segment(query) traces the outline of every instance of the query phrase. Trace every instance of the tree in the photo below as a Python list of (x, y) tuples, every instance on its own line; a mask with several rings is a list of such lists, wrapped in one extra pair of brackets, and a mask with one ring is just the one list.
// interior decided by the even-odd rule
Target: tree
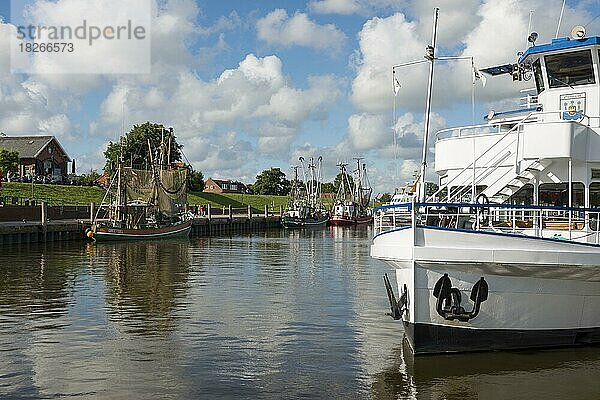
[[(333, 183), (336, 194), (338, 190), (342, 183), (342, 179), (343, 179), (345, 174), (347, 180), (345, 181), (347, 182), (351, 185), (353, 184), (353, 180), (351, 175), (347, 173), (343, 174), (340, 171), (335, 178)], [(351, 186), (348, 190), (352, 190)]]
[(390, 193), (383, 193), (379, 198), (378, 200), (383, 203), (387, 203), (390, 202), (392, 197)]
[(16, 151), (12, 151), (4, 148), (0, 148), (0, 170), (4, 173), (10, 172), (15, 174), (18, 170), (19, 162), (19, 153)]
[(256, 181), (253, 186), (253, 190), (255, 194), (261, 194), (285, 196), (289, 194), (291, 185), (289, 181), (286, 178), (284, 173), (278, 168), (271, 168), (271, 169), (262, 171), (256, 178)]
[(188, 177), (188, 186), (190, 191), (194, 191), (199, 192), (203, 191), (205, 184), (203, 174), (201, 171), (192, 170), (189, 174)]
[[(131, 131), (118, 142), (114, 143), (110, 142), (104, 154), (106, 159), (104, 170), (107, 174), (111, 174), (115, 169), (118, 164), (119, 157), (122, 156), (124, 165), (144, 169), (150, 165), (151, 158), (159, 165), (162, 161), (156, 158), (160, 156), (160, 149), (161, 143), (164, 139), (165, 145), (165, 157), (163, 162), (167, 163), (167, 157), (170, 131), (161, 124), (147, 122), (141, 125), (134, 125)], [(170, 162), (182, 161), (181, 145), (177, 143), (174, 134), (170, 142)], [(153, 151), (152, 158), (150, 156), (148, 140)]]
[(86, 174), (81, 175), (79, 179), (79, 182), (81, 185), (90, 186), (94, 185), (96, 181), (100, 176), (100, 174), (94, 169), (90, 169), (90, 171)]
[(335, 185), (334, 183), (330, 182), (326, 182), (322, 184), (322, 193), (334, 193), (336, 192)]

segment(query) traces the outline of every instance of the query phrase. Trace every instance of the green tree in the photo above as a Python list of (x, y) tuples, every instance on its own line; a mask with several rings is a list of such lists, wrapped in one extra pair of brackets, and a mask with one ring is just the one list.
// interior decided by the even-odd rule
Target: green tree
[[(335, 193), (337, 193), (342, 183), (342, 180), (345, 174), (347, 180), (345, 181), (352, 185), (353, 181), (353, 180), (351, 175), (347, 173), (343, 174), (341, 172), (339, 173), (338, 173), (333, 182), (334, 188)], [(349, 190), (353, 190), (350, 186)]]
[(271, 168), (271, 169), (262, 171), (256, 178), (256, 181), (253, 186), (253, 190), (255, 194), (277, 195), (284, 196), (289, 194), (290, 190), (290, 183), (286, 178), (284, 173), (278, 168)]
[[(168, 154), (169, 136), (169, 131), (161, 124), (147, 122), (141, 125), (134, 125), (131, 131), (118, 142), (110, 142), (104, 154), (106, 159), (104, 171), (109, 174), (113, 172), (118, 164), (119, 158), (121, 154), (124, 165), (136, 168), (145, 168), (150, 165), (151, 159), (160, 164), (161, 160), (157, 159), (160, 155), (160, 147), (163, 140), (165, 144), (164, 155)], [(170, 141), (170, 162), (177, 162), (182, 160), (181, 145), (177, 143), (174, 134)], [(148, 141), (150, 141), (150, 146), (153, 150), (152, 158), (150, 155)], [(167, 160), (165, 155), (164, 161), (166, 164)]]
[(81, 185), (90, 186), (94, 185), (96, 181), (100, 176), (100, 174), (94, 169), (90, 169), (90, 171), (86, 174), (82, 174), (79, 179), (79, 182)]
[(205, 184), (203, 174), (201, 171), (192, 170), (189, 174), (188, 177), (188, 186), (190, 191), (202, 192), (205, 187)]
[(390, 193), (384, 193), (379, 197), (379, 201), (383, 203), (386, 203), (390, 202), (392, 197)]
[(16, 173), (18, 169), (19, 163), (19, 153), (16, 151), (12, 151), (4, 148), (0, 148), (0, 169), (4, 174), (8, 172)]
[(322, 193), (334, 193), (336, 192), (335, 185), (334, 183), (330, 182), (326, 182), (322, 184)]

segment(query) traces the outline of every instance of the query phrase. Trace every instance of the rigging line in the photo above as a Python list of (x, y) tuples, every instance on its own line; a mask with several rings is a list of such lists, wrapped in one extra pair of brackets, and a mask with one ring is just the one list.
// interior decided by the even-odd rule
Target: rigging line
[(598, 18), (600, 17), (600, 14), (599, 14), (594, 17), (594, 18), (584, 25), (584, 27), (588, 27), (587, 26)]

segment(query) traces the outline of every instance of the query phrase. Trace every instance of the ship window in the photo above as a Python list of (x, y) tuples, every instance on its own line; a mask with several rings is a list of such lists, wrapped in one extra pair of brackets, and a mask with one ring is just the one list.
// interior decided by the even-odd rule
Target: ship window
[(566, 87), (573, 86), (591, 84), (595, 83), (592, 60), (591, 51), (589, 50), (580, 51), (553, 55), (545, 56), (546, 69), (550, 88)]
[(592, 168), (591, 171), (591, 178), (594, 179), (600, 179), (600, 169)]
[(592, 183), (590, 186), (590, 207), (595, 208), (600, 208), (600, 183)]
[[(569, 200), (568, 183), (550, 183), (548, 184), (541, 184), (539, 187), (539, 204), (543, 206), (556, 206), (567, 207), (569, 204)], [(584, 184), (579, 182), (574, 182), (572, 185), (572, 207), (584, 207), (585, 204), (584, 199)]]
[(538, 94), (545, 90), (542, 72), (541, 63), (539, 59), (533, 63), (533, 69), (534, 75), (537, 91)]

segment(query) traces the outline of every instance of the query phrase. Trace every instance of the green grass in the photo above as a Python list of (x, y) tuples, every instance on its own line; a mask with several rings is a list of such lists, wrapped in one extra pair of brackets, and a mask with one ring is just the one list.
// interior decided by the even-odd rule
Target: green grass
[(209, 204), (213, 207), (221, 207), (230, 205), (234, 208), (245, 208), (249, 205), (257, 212), (263, 212), (266, 204), (270, 210), (278, 211), (281, 205), (284, 209), (289, 201), (289, 196), (256, 195), (252, 195), (232, 193), (227, 193), (221, 194), (213, 193), (193, 192), (188, 195), (188, 203), (192, 205), (205, 205)]
[[(43, 200), (53, 205), (87, 205), (93, 202), (99, 204), (102, 200), (104, 194), (104, 190), (98, 187), (76, 186), (59, 185), (39, 184), (35, 184), (33, 188), (33, 197), (39, 200)], [(32, 185), (29, 183), (3, 182), (2, 196), (28, 198), (32, 198)]]
[[(278, 211), (280, 204), (284, 209), (290, 198), (286, 196), (254, 195), (205, 193), (199, 192), (193, 192), (188, 194), (188, 203), (191, 205), (204, 205), (211, 204), (211, 207), (226, 207), (230, 205), (234, 208), (245, 208), (249, 205), (253, 208), (255, 212), (264, 212), (264, 205), (268, 205), (270, 210)], [(103, 189), (98, 187), (78, 186), (34, 184), (34, 198), (46, 201), (53, 205), (87, 205), (93, 202), (97, 204), (101, 203), (104, 193)], [(31, 198), (31, 184), (25, 183), (7, 182), (3, 182), (2, 196), (27, 198)]]

